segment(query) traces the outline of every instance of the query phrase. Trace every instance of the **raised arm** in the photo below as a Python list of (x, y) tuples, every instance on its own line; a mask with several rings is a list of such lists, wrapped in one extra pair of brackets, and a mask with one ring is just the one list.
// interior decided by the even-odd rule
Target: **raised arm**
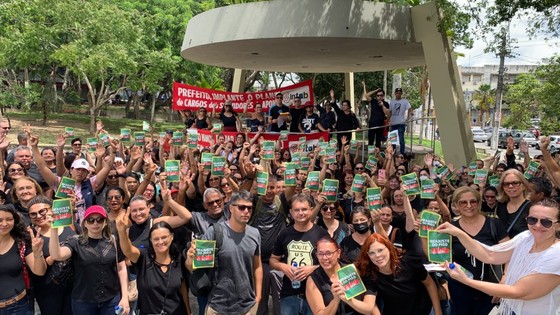
[(127, 211), (121, 211), (117, 217), (115, 221), (119, 237), (119, 242), (121, 249), (123, 253), (131, 262), (136, 263), (140, 255), (140, 250), (133, 245), (129, 237), (128, 233), (128, 229), (130, 226), (130, 207), (127, 207)]
[(70, 258), (72, 255), (71, 249), (65, 246), (61, 248), (58, 233), (58, 228), (51, 228), (50, 231), (49, 246), (49, 250), (50, 256), (53, 260), (58, 261), (64, 261)]
[(56, 175), (48, 168), (44, 159), (41, 155), (38, 147), (39, 139), (38, 135), (30, 135), (29, 140), (29, 144), (31, 145), (33, 157), (35, 163), (41, 175), (47, 184), (52, 187), (57, 183), (58, 179)]

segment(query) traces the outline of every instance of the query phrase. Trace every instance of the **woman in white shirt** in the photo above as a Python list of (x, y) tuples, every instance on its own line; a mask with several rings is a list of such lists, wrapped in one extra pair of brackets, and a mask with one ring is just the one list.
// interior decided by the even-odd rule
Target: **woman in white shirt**
[(560, 313), (560, 240), (556, 237), (556, 233), (560, 228), (560, 205), (552, 199), (545, 199), (532, 205), (526, 218), (529, 230), (521, 233), (509, 241), (489, 247), (473, 240), (463, 231), (446, 222), (438, 227), (438, 231), (456, 236), (468, 251), (482, 262), (490, 264), (503, 264), (508, 263), (505, 284), (498, 284), (469, 279), (457, 266), (450, 270), (448, 262), (445, 266), (451, 277), (465, 284), (490, 295), (502, 298), (500, 313), (504, 315), (554, 315)]

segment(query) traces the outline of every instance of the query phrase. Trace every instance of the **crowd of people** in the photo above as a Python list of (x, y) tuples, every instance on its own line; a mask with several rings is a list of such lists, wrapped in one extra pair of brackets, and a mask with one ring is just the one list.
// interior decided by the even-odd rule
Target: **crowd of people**
[[(377, 163), (364, 163), (368, 158), (350, 150), (350, 134), (338, 134), (335, 160), (329, 162), (319, 146), (308, 152), (298, 145), (285, 147), (278, 140), (272, 160), (264, 157), (262, 130), (308, 132), (310, 126), (319, 130), (352, 131), (360, 126), (347, 101), (337, 105), (333, 94), (319, 114), (313, 113), (315, 107), (295, 98), (293, 107), (283, 104), (281, 93), (267, 117), (257, 110), (249, 115), (247, 129), (258, 132), (251, 138), (241, 132), (230, 142), (222, 134), (208, 147), (175, 146), (170, 142), (172, 131), (159, 138), (146, 137), (145, 146), (128, 145), (116, 137), (89, 150), (81, 139), (59, 134), (55, 147), (40, 149), (40, 135), (27, 125), (18, 136), (18, 146), (10, 148), (6, 135), (11, 131), (5, 121), (0, 122), (0, 162), (3, 178), (0, 197), (0, 314), (32, 314), (35, 303), (42, 314), (191, 314), (190, 305), (198, 304), (199, 314), (437, 314), (487, 314), (499, 302), (501, 315), (556, 314), (560, 311), (560, 279), (559, 209), (560, 160), (547, 151), (549, 138), (541, 137), (542, 156), (529, 157), (525, 143), (520, 146), (525, 161), (516, 164), (513, 139), (509, 139), (506, 154), (476, 161), (478, 169), (485, 169), (498, 180), (476, 183), (468, 168), (446, 164), (443, 158), (428, 153), (420, 163), (404, 152), (404, 143), (396, 148), (384, 142), (383, 135), (374, 134), (370, 141), (379, 145), (373, 154)], [(442, 222), (436, 231), (452, 235), (453, 262), (444, 263), (445, 272), (428, 272), (424, 265), (428, 262), (426, 239), (418, 236), (421, 212), (427, 210), (441, 214)], [(216, 240), (215, 263), (210, 291), (196, 291), (196, 301), (189, 300), (197, 240)], [(69, 193), (74, 215), (71, 226), (54, 227), (53, 197), (64, 177), (75, 180), (74, 191)], [(227, 102), (222, 112), (209, 115), (201, 108), (195, 116), (184, 115), (188, 128), (212, 128), (212, 119), (222, 120), (225, 130), (239, 131), (242, 123)], [(434, 199), (423, 199), (418, 195), (408, 196), (400, 176), (415, 173), (418, 179), (432, 179), (436, 183)], [(336, 270), (353, 263), (367, 290), (348, 300)], [(376, 106), (375, 112), (383, 117), (370, 119), (370, 126), (391, 119), (391, 106), (385, 106), (383, 90), (365, 91), (364, 96)], [(201, 159), (204, 153), (225, 157), (224, 175), (215, 175)], [(309, 166), (296, 165), (295, 182), (287, 180), (286, 167), (295, 152), (310, 158)], [(367, 200), (367, 188), (381, 188), (381, 206), (373, 211)], [(325, 179), (338, 179), (339, 185), (335, 201), (328, 198), (322, 188)], [(172, 180), (164, 167), (166, 160), (180, 160), (179, 181)], [(411, 106), (401, 102), (394, 130), (403, 131), (404, 113)], [(309, 173), (319, 171), (318, 189), (306, 185)], [(537, 170), (526, 176), (530, 161), (539, 162)], [(366, 182), (359, 188), (352, 184), (358, 175)], [(102, 121), (97, 122), (97, 133), (104, 133)], [(266, 182), (258, 181), (261, 173), (268, 173)], [(450, 174), (440, 173), (446, 167)]]

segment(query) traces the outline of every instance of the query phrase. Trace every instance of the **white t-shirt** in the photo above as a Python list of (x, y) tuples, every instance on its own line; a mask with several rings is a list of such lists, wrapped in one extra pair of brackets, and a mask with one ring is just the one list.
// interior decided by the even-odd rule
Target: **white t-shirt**
[(406, 112), (411, 109), (411, 106), (407, 99), (402, 98), (400, 99), (394, 99), (389, 102), (389, 108), (391, 112), (390, 124), (395, 125), (404, 124), (406, 120)]
[[(524, 231), (507, 243), (513, 243), (514, 248), (506, 276), (506, 284), (513, 285), (522, 278), (529, 275), (538, 273), (545, 274), (560, 275), (560, 244), (558, 242), (549, 248), (543, 251), (534, 253), (529, 253), (534, 243), (534, 238), (530, 231)], [(502, 299), (502, 303), (500, 310), (502, 314), (511, 314), (511, 311), (518, 315), (555, 315), (560, 314), (560, 286), (558, 286), (548, 294), (537, 299), (530, 300)]]

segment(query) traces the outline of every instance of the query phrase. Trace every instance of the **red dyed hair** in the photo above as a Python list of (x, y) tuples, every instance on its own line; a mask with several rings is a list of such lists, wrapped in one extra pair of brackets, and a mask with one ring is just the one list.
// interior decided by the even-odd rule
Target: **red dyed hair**
[(363, 245), (359, 256), (355, 263), (355, 265), (361, 277), (370, 277), (375, 280), (379, 273), (379, 269), (371, 260), (368, 254), (369, 249), (372, 244), (377, 242), (382, 244), (386, 246), (389, 251), (390, 255), (389, 259), (392, 272), (393, 276), (396, 276), (398, 274), (400, 267), (400, 260), (403, 254), (401, 250), (396, 248), (387, 238), (377, 233), (372, 233), (366, 240)]

